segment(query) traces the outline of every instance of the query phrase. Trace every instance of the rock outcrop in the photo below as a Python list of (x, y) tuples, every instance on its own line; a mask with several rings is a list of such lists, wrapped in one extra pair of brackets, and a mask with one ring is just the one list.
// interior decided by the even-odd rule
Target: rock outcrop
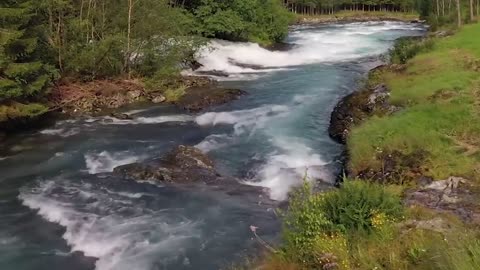
[(182, 108), (190, 112), (197, 112), (212, 106), (217, 106), (231, 101), (237, 99), (241, 96), (246, 94), (246, 92), (242, 90), (236, 89), (232, 89), (213, 87), (193, 87), (188, 89), (187, 89), (185, 94), (175, 103), (178, 107)]
[(452, 176), (444, 180), (433, 181), (407, 193), (405, 200), (407, 205), (417, 205), (441, 212), (453, 214), (467, 222), (480, 225), (480, 202), (478, 202), (478, 189), (473, 186), (467, 179), (460, 177), (456, 177)]
[(380, 84), (375, 87), (353, 93), (341, 99), (332, 112), (330, 123), (328, 130), (330, 137), (334, 140), (340, 143), (345, 144), (348, 135), (352, 127), (358, 124), (366, 119), (376, 113), (389, 113), (396, 110), (396, 108), (390, 105), (388, 101), (390, 94), (386, 85), (384, 84)]
[(123, 175), (129, 178), (139, 180), (153, 180), (170, 183), (215, 183), (221, 179), (220, 175), (215, 170), (212, 161), (198, 149), (194, 147), (180, 145), (161, 159), (148, 163), (135, 163), (121, 166), (114, 169), (114, 173)]

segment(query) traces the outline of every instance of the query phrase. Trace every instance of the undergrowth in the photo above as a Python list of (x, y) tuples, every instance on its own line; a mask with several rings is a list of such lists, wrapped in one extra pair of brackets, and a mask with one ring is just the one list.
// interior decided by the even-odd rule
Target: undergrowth
[(454, 216), (440, 213), (419, 206), (407, 208), (401, 205), (401, 193), (397, 187), (383, 185), (356, 180), (346, 180), (340, 188), (326, 193), (314, 193), (308, 183), (293, 193), (288, 210), (284, 213), (283, 244), (278, 250), (258, 260), (251, 261), (243, 267), (236, 267), (232, 269), (286, 270), (323, 269), (391, 269), (397, 270), (408, 269), (435, 270), (439, 269), (468, 270), (479, 269), (480, 255), (480, 239), (471, 228), (467, 227)]

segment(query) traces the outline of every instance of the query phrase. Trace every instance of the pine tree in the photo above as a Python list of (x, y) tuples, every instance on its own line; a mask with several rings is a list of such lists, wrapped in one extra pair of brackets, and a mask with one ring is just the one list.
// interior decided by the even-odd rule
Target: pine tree
[(42, 36), (40, 16), (37, 9), (38, 1), (34, 0), (3, 0), (0, 4), (0, 103), (10, 100), (20, 100), (44, 93), (51, 82), (55, 73), (54, 69), (41, 61), (41, 57), (45, 52), (42, 46)]

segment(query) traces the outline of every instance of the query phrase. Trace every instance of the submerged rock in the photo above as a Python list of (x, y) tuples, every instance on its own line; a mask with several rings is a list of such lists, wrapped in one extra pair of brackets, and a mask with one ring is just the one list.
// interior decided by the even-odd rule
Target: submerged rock
[(141, 180), (154, 180), (173, 183), (213, 183), (219, 180), (219, 174), (215, 171), (212, 161), (198, 149), (194, 147), (180, 145), (164, 157), (149, 164), (137, 163), (120, 166), (114, 169), (114, 173), (120, 174), (132, 179)]
[(212, 106), (217, 106), (231, 101), (237, 99), (241, 96), (247, 94), (243, 90), (212, 87), (193, 87), (186, 90), (186, 92), (176, 103), (177, 106), (191, 112), (197, 112)]
[(206, 71), (196, 71), (196, 73), (201, 75), (208, 76), (225, 77), (229, 77), (229, 74), (226, 72), (219, 70), (210, 70)]
[(127, 114), (121, 113), (114, 113), (116, 112), (112, 113), (111, 112), (110, 116), (117, 119), (122, 120), (133, 120), (133, 117)]
[(207, 189), (211, 191), (218, 191), (230, 196), (241, 196), (243, 200), (249, 201), (256, 204), (271, 205), (277, 204), (266, 195), (268, 189), (261, 187), (242, 184), (242, 183), (233, 177), (223, 176), (217, 172), (211, 159), (195, 147), (180, 145), (167, 154), (163, 157), (147, 163), (135, 163), (116, 167), (113, 171), (114, 174), (134, 180), (140, 181), (143, 180), (158, 181), (164, 183), (186, 188)]

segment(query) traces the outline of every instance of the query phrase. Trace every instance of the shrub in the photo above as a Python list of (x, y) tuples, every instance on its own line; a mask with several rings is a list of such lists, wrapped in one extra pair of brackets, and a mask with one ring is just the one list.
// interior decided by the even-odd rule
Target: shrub
[[(283, 236), (285, 244), (283, 251), (288, 257), (309, 266), (316, 265), (324, 265), (327, 255), (333, 253), (338, 267), (348, 265), (347, 248), (345, 236), (359, 231), (369, 233), (380, 230), (386, 225), (401, 217), (403, 210), (401, 203), (400, 196), (391, 192), (381, 185), (360, 181), (345, 181), (340, 189), (325, 193), (313, 193), (311, 187), (307, 182), (292, 195), (288, 210), (284, 216), (284, 227)], [(330, 262), (333, 258), (327, 258)]]
[(313, 194), (310, 186), (306, 180), (303, 186), (292, 194), (288, 210), (284, 216), (284, 227), (283, 236), (285, 243), (285, 250), (294, 257), (298, 258), (302, 261), (307, 261), (311, 260), (313, 247), (318, 238), (326, 237), (328, 233), (336, 231), (332, 222), (328, 220), (324, 213), (323, 205), (324, 203), (324, 197), (318, 194)]
[(429, 38), (425, 39), (413, 38), (401, 38), (396, 41), (394, 46), (389, 52), (391, 63), (404, 64), (409, 60), (419, 53), (428, 51), (432, 49), (434, 45), (433, 39)]
[(353, 230), (362, 230), (370, 232), (377, 228), (379, 228), (386, 223), (402, 217), (403, 210), (400, 197), (387, 190), (385, 187), (378, 184), (361, 181), (346, 181), (339, 190), (325, 194), (322, 207), (323, 213), (327, 220), (335, 225), (336, 228), (344, 232), (349, 232)]

